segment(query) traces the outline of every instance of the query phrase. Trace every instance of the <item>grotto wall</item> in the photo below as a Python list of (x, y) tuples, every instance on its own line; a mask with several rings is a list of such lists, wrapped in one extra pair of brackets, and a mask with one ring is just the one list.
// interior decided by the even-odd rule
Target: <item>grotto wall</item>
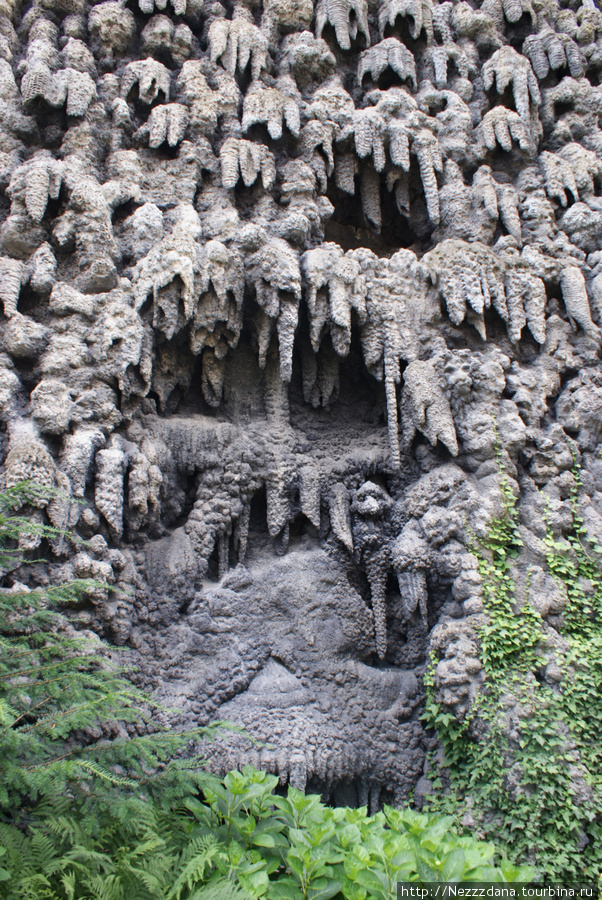
[[(191, 726), (218, 718), (240, 723), (258, 742), (227, 734), (206, 750), (216, 770), (252, 762), (341, 802), (362, 803), (405, 798), (423, 775), (426, 751), (433, 746), (419, 719), (428, 654), (434, 652), (436, 696), (455, 716), (464, 717), (483, 678), (477, 628), (484, 618), (483, 593), (472, 545), (502, 508), (499, 455), (520, 501), (524, 546), (516, 571), (531, 570), (531, 601), (540, 612), (550, 648), (562, 646), (557, 627), (566, 601), (544, 567), (544, 515), (557, 535), (570, 526), (569, 481), (575, 458), (582, 466), (581, 502), (590, 536), (602, 539), (602, 377), (599, 327), (602, 322), (602, 13), (592, 0), (381, 0), (33, 0), (0, 0), (0, 299), (3, 304), (0, 389), (2, 485), (31, 479), (59, 490), (33, 513), (89, 541), (85, 546), (58, 537), (32, 575), (40, 582), (91, 575), (116, 588), (93, 593), (73, 621), (127, 649), (145, 686), (181, 713), (178, 722)], [(544, 678), (558, 678), (552, 652)]]

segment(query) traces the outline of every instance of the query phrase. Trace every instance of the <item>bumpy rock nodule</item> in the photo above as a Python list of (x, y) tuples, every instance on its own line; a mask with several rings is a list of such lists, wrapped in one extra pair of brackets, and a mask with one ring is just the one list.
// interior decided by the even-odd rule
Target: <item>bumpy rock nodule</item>
[(436, 652), (436, 696), (461, 719), (482, 682), (477, 627), (483, 616), (482, 587), (470, 542), (501, 509), (497, 448), (521, 498), (524, 546), (516, 571), (532, 570), (533, 600), (552, 635), (566, 600), (545, 573), (543, 513), (558, 535), (570, 525), (566, 472), (580, 459), (585, 524), (599, 541), (602, 530), (600, 328), (602, 321), (602, 130), (602, 14), (591, 0), (531, 0), (437, 3), (427, 0), (242, 0), (36, 1), (0, 0), (0, 299), (3, 304), (0, 389), (2, 482), (7, 487), (29, 478), (59, 491), (31, 513), (91, 540), (84, 550), (65, 538), (54, 541), (38, 578), (95, 577), (118, 589), (93, 593), (78, 622), (131, 649), (143, 681), (192, 725), (218, 717), (242, 724), (262, 745), (232, 734), (206, 749), (216, 769), (252, 762), (350, 803), (402, 799), (421, 777), (428, 742), (418, 718), (428, 650)]

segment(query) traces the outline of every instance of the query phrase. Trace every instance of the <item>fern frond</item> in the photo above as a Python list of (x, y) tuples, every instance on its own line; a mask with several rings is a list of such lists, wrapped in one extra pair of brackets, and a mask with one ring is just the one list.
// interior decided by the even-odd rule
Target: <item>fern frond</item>
[(197, 891), (191, 896), (190, 900), (251, 900), (251, 895), (237, 885), (223, 878), (208, 885)]
[(13, 708), (4, 700), (0, 698), (0, 727), (8, 727), (12, 726), (17, 716), (17, 711)]
[[(44, 820), (44, 826), (50, 833), (54, 835), (55, 839), (75, 845), (85, 841), (85, 834), (81, 822), (68, 815), (56, 815), (56, 810), (61, 804), (61, 799), (68, 808), (69, 802), (66, 798), (54, 798), (47, 800), (37, 806), (36, 811), (37, 816)], [(55, 814), (47, 817), (47, 813)]]
[(207, 880), (205, 875), (212, 869), (217, 858), (224, 855), (222, 846), (215, 837), (211, 835), (193, 839), (182, 854), (181, 861), (185, 863), (172, 888), (168, 895), (168, 900), (180, 900), (184, 888), (190, 889)]
[(75, 895), (76, 883), (76, 878), (75, 873), (71, 872), (72, 873), (65, 873), (61, 878), (61, 883), (64, 889), (65, 895), (66, 900), (74, 900)]
[(136, 787), (136, 782), (129, 778), (112, 773), (94, 762), (87, 762), (79, 760), (74, 764), (78, 767), (94, 774), (98, 777), (103, 779), (113, 784), (128, 787)]
[(91, 900), (128, 900), (124, 896), (121, 879), (118, 875), (113, 874), (106, 876), (95, 875), (86, 880), (85, 884)]

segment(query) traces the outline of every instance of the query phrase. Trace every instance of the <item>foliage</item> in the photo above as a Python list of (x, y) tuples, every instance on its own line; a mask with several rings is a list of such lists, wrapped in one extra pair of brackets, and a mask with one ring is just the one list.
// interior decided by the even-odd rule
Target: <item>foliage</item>
[[(112, 664), (108, 646), (76, 633), (63, 613), (64, 606), (78, 603), (87, 593), (100, 585), (88, 579), (31, 591), (15, 580), (14, 573), (23, 562), (22, 546), (34, 532), (37, 542), (61, 535), (57, 529), (31, 521), (24, 504), (41, 499), (42, 490), (24, 483), (0, 494), (0, 797), (0, 837), (4, 860), (0, 880), (9, 878), (15, 897), (74, 897), (75, 884), (85, 877), (87, 896), (125, 896), (139, 877), (139, 858), (151, 854), (153, 866), (145, 873), (149, 898), (154, 897), (154, 883), (164, 863), (160, 853), (164, 820), (185, 798), (197, 795), (202, 776), (198, 759), (190, 758), (189, 745), (208, 731), (180, 734), (158, 729), (151, 715), (151, 701)], [(132, 723), (143, 735), (130, 739), (124, 725)], [(182, 829), (177, 818), (168, 827)]]
[(599, 836), (602, 825), (602, 749), (600, 742), (602, 725), (602, 547), (589, 541), (583, 518), (580, 512), (578, 497), (581, 480), (579, 467), (575, 464), (570, 499), (572, 515), (571, 526), (564, 540), (557, 540), (549, 528), (545, 540), (547, 566), (567, 593), (563, 633), (570, 647), (564, 662), (565, 675), (562, 693), (562, 716), (567, 723), (579, 754), (579, 759), (588, 771), (592, 794), (592, 823), (587, 830), (590, 842), (585, 849), (584, 857), (591, 870), (602, 874), (602, 841)]
[[(571, 497), (572, 523), (566, 538), (558, 541), (549, 531), (544, 541), (548, 569), (567, 590), (568, 601), (564, 616), (563, 634), (571, 648), (562, 661), (563, 676), (561, 690), (551, 688), (539, 677), (545, 663), (539, 643), (542, 636), (540, 617), (530, 608), (527, 597), (518, 598), (511, 568), (521, 546), (516, 502), (505, 474), (501, 473), (504, 513), (491, 523), (487, 539), (473, 549), (478, 558), (488, 622), (479, 630), (486, 682), (465, 720), (460, 722), (434, 701), (433, 661), (427, 679), (426, 723), (436, 729), (446, 753), (435, 786), (447, 785), (447, 793), (436, 792), (431, 808), (451, 812), (468, 806), (479, 833), (494, 837), (505, 850), (540, 867), (545, 877), (555, 881), (589, 878), (600, 871), (601, 844), (598, 836), (602, 814), (599, 736), (602, 732), (602, 579), (598, 554), (602, 548), (589, 545), (578, 505), (579, 471), (576, 466)], [(577, 796), (574, 776), (584, 762), (592, 792)]]
[[(481, 658), (486, 671), (499, 672), (513, 669), (530, 670), (537, 660), (537, 650), (541, 635), (541, 618), (526, 601), (519, 609), (511, 570), (512, 562), (518, 556), (522, 543), (518, 529), (518, 511), (514, 494), (508, 478), (502, 469), (500, 476), (500, 485), (504, 511), (490, 523), (487, 539), (484, 546), (474, 546), (483, 586), (485, 610), (489, 615), (489, 622), (483, 625), (480, 631), (481, 643)], [(498, 456), (498, 463), (501, 467), (501, 461)]]
[[(130, 740), (121, 724), (134, 723), (149, 731), (149, 698), (133, 686), (112, 664), (106, 645), (77, 634), (60, 608), (76, 603), (98, 584), (87, 579), (31, 591), (15, 582), (12, 587), (0, 587), (0, 815), (23, 825), (32, 809), (38, 803), (67, 793), (75, 803), (85, 800), (86, 812), (92, 816), (105, 804), (128, 797), (138, 805), (138, 790), (153, 793), (159, 784), (162, 795), (168, 788), (177, 796), (185, 796), (195, 790), (191, 772), (195, 762), (177, 761), (178, 754), (196, 734), (183, 736), (166, 731)], [(29, 520), (14, 513), (31, 495), (32, 488), (25, 484), (0, 495), (0, 560), (6, 580), (23, 557), (15, 543), (30, 526)], [(42, 537), (54, 537), (57, 530), (40, 524), (35, 526)], [(106, 739), (117, 730), (122, 736)]]
[(191, 797), (179, 808), (154, 818), (144, 815), (136, 821), (117, 823), (108, 817), (94, 837), (70, 815), (68, 800), (58, 804), (51, 816), (43, 817), (24, 834), (14, 827), (0, 826), (0, 836), (6, 900), (49, 898), (55, 900), (198, 900), (263, 897), (267, 900), (329, 900), (394, 900), (397, 882), (492, 881), (503, 883), (528, 880), (531, 870), (515, 867), (504, 859), (497, 866), (494, 845), (453, 835), (450, 818), (387, 807), (372, 817), (364, 809), (332, 808), (290, 786), (286, 797), (274, 794), (279, 778), (247, 767), (241, 772), (230, 772), (223, 781), (207, 778), (204, 801)]
[[(222, 783), (204, 791), (211, 816), (201, 803), (191, 808), (198, 820), (229, 844), (230, 863), (237, 866), (237, 877), (253, 896), (264, 896), (270, 900), (345, 898), (349, 900), (389, 900), (396, 897), (396, 882), (487, 881), (506, 882), (528, 879), (529, 870), (515, 868), (504, 860), (499, 866), (494, 865), (495, 847), (472, 838), (454, 836), (449, 818), (387, 807), (376, 815), (368, 816), (366, 809), (334, 808), (325, 806), (317, 796), (308, 796), (290, 786), (286, 797), (274, 795), (278, 778), (247, 767), (241, 772), (230, 773)], [(244, 859), (244, 867), (254, 864), (257, 868), (244, 871), (239, 867)]]

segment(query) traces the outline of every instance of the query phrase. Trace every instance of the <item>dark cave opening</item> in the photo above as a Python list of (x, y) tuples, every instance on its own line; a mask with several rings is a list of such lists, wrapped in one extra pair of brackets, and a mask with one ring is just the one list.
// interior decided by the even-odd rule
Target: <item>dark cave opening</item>
[(298, 513), (289, 524), (289, 532), (288, 549), (293, 550), (302, 545), (308, 540), (315, 542), (319, 540), (320, 533), (318, 528), (302, 513)]
[(293, 372), (288, 392), (291, 409), (291, 420), (293, 424), (308, 413), (317, 425), (328, 411), (352, 410), (355, 418), (359, 416), (368, 426), (386, 425), (386, 406), (384, 385), (367, 370), (362, 349), (360, 324), (355, 309), (351, 313), (351, 338), (347, 355), (339, 356), (333, 349), (330, 334), (323, 329), (317, 356), (317, 378), (320, 379), (320, 358), (337, 366), (337, 381), (336, 392), (330, 400), (323, 399), (321, 404), (310, 403), (305, 399), (303, 384), (306, 365), (305, 354), (316, 357), (310, 343), (310, 323), (306, 305), (302, 303), (299, 313), (299, 319), (293, 356)]
[[(52, 106), (42, 97), (38, 96), (24, 104), (28, 115), (34, 118), (43, 135), (44, 144), (57, 149), (61, 144), (69, 126), (69, 119), (65, 107), (58, 109)], [(26, 134), (27, 139), (31, 140), (32, 134)]]
[[(328, 45), (330, 49), (336, 56), (340, 56), (340, 46), (336, 34), (334, 26), (328, 21), (322, 29), (321, 37)], [(367, 47), (365, 36), (359, 30), (355, 38), (350, 38), (350, 52), (360, 52)], [(350, 8), (349, 17), (349, 32), (351, 35), (352, 25), (357, 26), (358, 21), (354, 10)]]
[(114, 227), (118, 226), (124, 222), (127, 218), (133, 214), (140, 205), (138, 201), (131, 199), (126, 202), (118, 205), (113, 211), (111, 217), (112, 223)]
[(524, 42), (533, 32), (536, 27), (533, 20), (533, 15), (527, 10), (525, 10), (518, 21), (513, 23), (509, 23), (507, 28), (508, 40), (511, 46), (520, 51), (523, 47)]
[(365, 90), (375, 89), (386, 90), (393, 87), (395, 88), (404, 86), (407, 80), (402, 80), (400, 76), (389, 66), (374, 80), (370, 73), (366, 73), (362, 79), (362, 88)]
[(267, 495), (266, 488), (263, 484), (255, 493), (251, 499), (250, 506), (248, 539), (245, 563), (252, 560), (257, 556), (262, 554), (271, 547), (272, 541), (269, 534), (267, 522)]
[(368, 815), (373, 815), (380, 811), (385, 804), (392, 804), (394, 800), (393, 794), (380, 784), (369, 779), (358, 775), (354, 778), (336, 780), (328, 784), (317, 779), (309, 781), (306, 789), (307, 793), (319, 794), (324, 803), (332, 807), (348, 807), (356, 809), (367, 806)]
[[(38, 322), (43, 322), (46, 317), (49, 303), (48, 299), (33, 291), (30, 284), (21, 285), (19, 296), (18, 305), (18, 310), (22, 315), (27, 316)], [(33, 351), (32, 357), (37, 355), (37, 351)]]
[(405, 47), (409, 49), (414, 57), (418, 58), (423, 54), (427, 47), (427, 40), (424, 28), (416, 35), (417, 25), (416, 19), (411, 14), (406, 16), (401, 14), (397, 14), (393, 22), (385, 20), (382, 35), (383, 39), (391, 37), (397, 38)]
[(209, 557), (207, 564), (207, 578), (212, 581), (218, 582), (220, 577), (219, 572), (219, 556), (218, 541), (216, 541), (211, 554)]
[[(351, 195), (337, 187), (333, 178), (329, 178), (327, 196), (334, 208), (333, 214), (325, 226), (324, 240), (337, 243), (346, 251), (359, 248), (369, 248), (380, 256), (388, 256), (400, 249), (414, 246), (427, 240), (427, 235), (416, 231), (409, 219), (398, 210), (394, 191), (388, 189), (381, 175), (380, 180), (380, 211), (382, 223), (379, 230), (367, 217), (362, 206), (359, 178), (355, 178), (355, 193)], [(418, 194), (411, 188), (411, 194), (415, 194), (414, 205), (418, 203), (419, 198), (423, 199), (421, 181), (414, 159), (408, 177), (410, 185), (421, 185)]]

